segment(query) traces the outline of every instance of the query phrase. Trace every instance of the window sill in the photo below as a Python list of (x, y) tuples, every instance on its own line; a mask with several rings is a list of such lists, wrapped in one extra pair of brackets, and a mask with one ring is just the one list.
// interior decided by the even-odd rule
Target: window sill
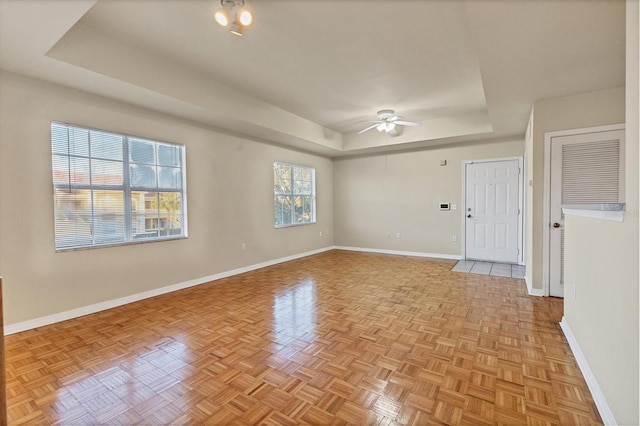
[(83, 246), (60, 248), (56, 248), (56, 253), (75, 251), (88, 250), (104, 248), (116, 247), (136, 245), (143, 244), (148, 244), (156, 242), (162, 242), (187, 239), (189, 237), (185, 235), (183, 236), (170, 237), (164, 238), (146, 239), (124, 242), (113, 243), (99, 244), (87, 246)]
[(303, 226), (308, 225), (312, 225), (316, 223), (315, 221), (313, 222), (311, 222), (294, 224), (276, 225), (275, 228), (276, 229), (288, 228), (293, 227)]
[(601, 204), (589, 204), (567, 205), (561, 205), (564, 214), (598, 219), (619, 222), (624, 222), (624, 217), (625, 203), (605, 203)]

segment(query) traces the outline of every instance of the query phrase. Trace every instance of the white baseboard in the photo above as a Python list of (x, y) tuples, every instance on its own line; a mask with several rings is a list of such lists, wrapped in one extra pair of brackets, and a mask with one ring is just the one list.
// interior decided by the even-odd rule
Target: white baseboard
[(8, 335), (67, 320), (98, 312), (156, 296), (187, 288), (266, 267), (285, 262), (320, 253), (334, 249), (334, 245), (323, 248), (293, 255), (227, 271), (147, 291), (70, 310), (13, 324), (6, 324), (4, 328), (4, 334)]
[(544, 290), (542, 289), (537, 289), (532, 287), (531, 278), (527, 275), (525, 275), (525, 281), (527, 288), (528, 294), (532, 296), (544, 297)]
[(586, 359), (577, 341), (564, 317), (560, 323), (561, 327), (583, 375), (596, 405), (600, 415), (605, 425), (616, 425), (618, 424), (601, 390), (593, 373), (590, 368)]
[(365, 252), (385, 254), (406, 256), (425, 257), (442, 259), (459, 260), (463, 259), (463, 257), (459, 255), (428, 253), (407, 251), (391, 250), (382, 249), (364, 248), (358, 247), (338, 246), (334, 246), (334, 249), (352, 251)]

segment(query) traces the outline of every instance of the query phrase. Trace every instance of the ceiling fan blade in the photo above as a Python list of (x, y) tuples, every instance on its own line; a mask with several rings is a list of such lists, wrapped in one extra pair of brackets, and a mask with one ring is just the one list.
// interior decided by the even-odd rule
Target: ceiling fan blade
[(379, 124), (379, 122), (374, 122), (377, 124), (374, 124), (358, 132), (358, 134), (361, 134), (378, 126)]
[(418, 122), (413, 122), (401, 120), (397, 120), (393, 122), (399, 125), (415, 127), (421, 127), (422, 125), (422, 123)]

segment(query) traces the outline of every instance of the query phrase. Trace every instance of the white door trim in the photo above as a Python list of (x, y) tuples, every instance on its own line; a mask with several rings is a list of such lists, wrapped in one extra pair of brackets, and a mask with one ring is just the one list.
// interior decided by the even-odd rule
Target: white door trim
[(547, 132), (544, 133), (544, 144), (543, 197), (543, 241), (542, 266), (543, 296), (550, 296), (550, 214), (551, 204), (550, 200), (551, 196), (551, 147), (552, 139), (558, 137), (611, 131), (618, 130), (624, 130), (625, 126), (624, 124), (617, 124), (567, 130)]
[(522, 155), (517, 157), (509, 157), (473, 160), (464, 160), (462, 163), (462, 207), (461, 212), (462, 230), (461, 235), (462, 253), (463, 259), (467, 259), (466, 252), (466, 214), (467, 210), (466, 201), (466, 164), (504, 161), (517, 160), (520, 170), (518, 182), (519, 193), (518, 206), (519, 210), (518, 219), (518, 265), (524, 265), (524, 252), (523, 248), (524, 240), (523, 224), (524, 212), (524, 163)]

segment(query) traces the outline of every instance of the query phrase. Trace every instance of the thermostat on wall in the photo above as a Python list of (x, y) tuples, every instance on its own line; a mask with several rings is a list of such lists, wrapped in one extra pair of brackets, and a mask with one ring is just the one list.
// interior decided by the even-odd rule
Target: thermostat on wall
[(439, 210), (444, 211), (450, 210), (450, 204), (448, 203), (439, 203)]

